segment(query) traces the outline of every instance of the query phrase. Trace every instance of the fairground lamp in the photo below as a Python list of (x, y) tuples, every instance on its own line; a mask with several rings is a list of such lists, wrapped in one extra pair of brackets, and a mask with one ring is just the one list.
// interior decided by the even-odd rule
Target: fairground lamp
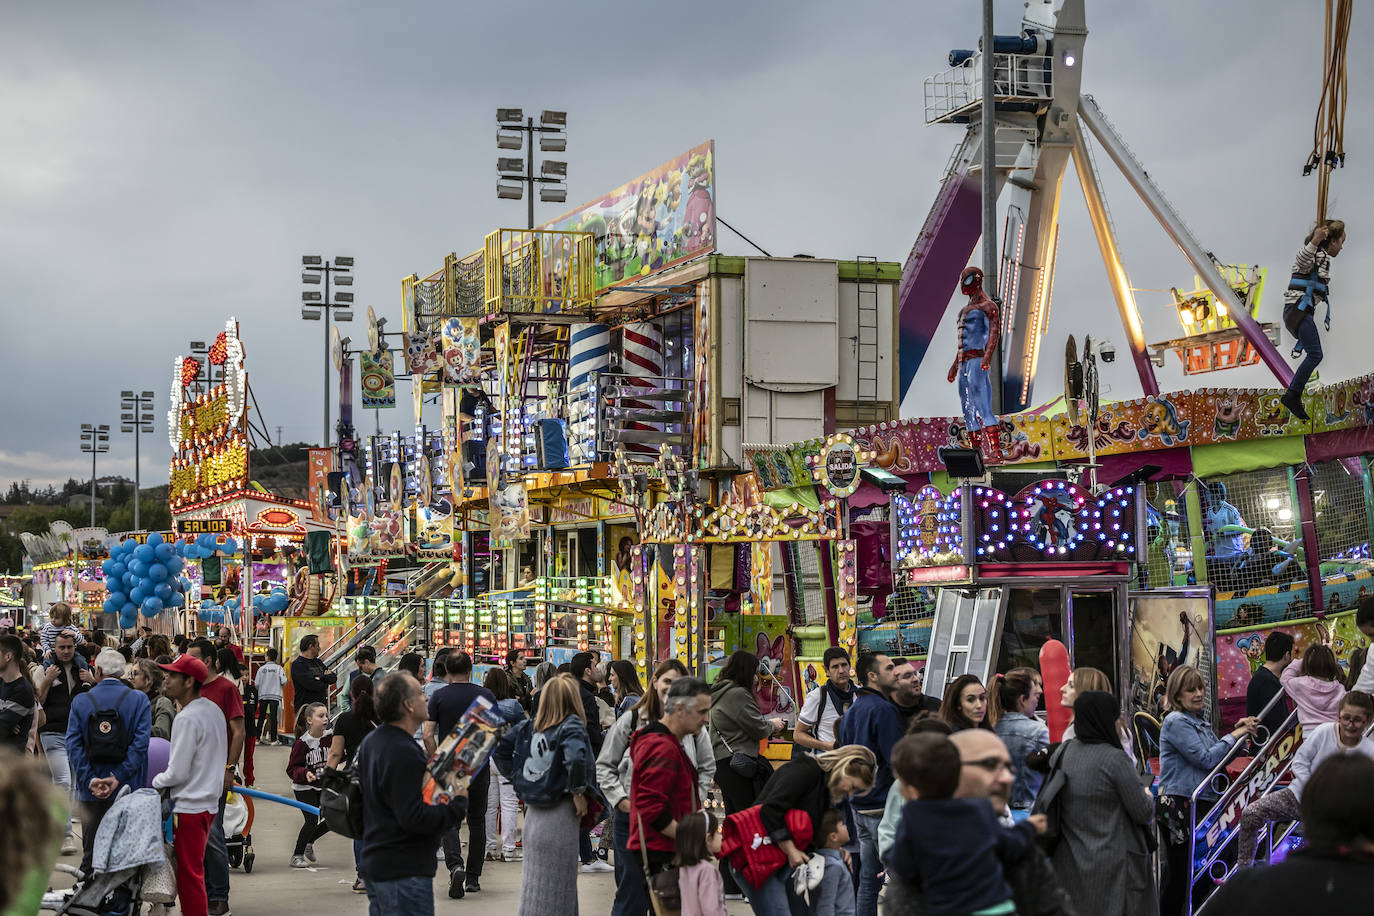
[(539, 152), (562, 152), (566, 150), (566, 111), (542, 110), (537, 125), (534, 116), (526, 117), (522, 108), (497, 108), (497, 150), (522, 150), (527, 154), (521, 157), (503, 156), (497, 158), (497, 198), (502, 199), (527, 199), (527, 228), (534, 228), (534, 189), (538, 185), (540, 202), (566, 202), (567, 162), (562, 160), (542, 160), (536, 175), (534, 136), (539, 136)]
[(96, 455), (109, 452), (109, 426), (105, 424), (98, 425), (88, 424), (81, 424), (81, 451), (92, 455), (92, 470), (90, 503), (91, 515), (91, 527), (95, 527), (96, 475)]
[(123, 390), (121, 394), (121, 432), (126, 433), (133, 433), (135, 437), (135, 480), (134, 503), (134, 530), (140, 530), (140, 436), (144, 433), (153, 433), (153, 402), (156, 396), (153, 391), (145, 390), (136, 394), (133, 390)]
[(330, 443), (330, 384), (329, 369), (331, 361), (330, 320), (332, 311), (337, 321), (352, 321), (354, 297), (352, 292), (331, 291), (332, 286), (353, 286), (353, 277), (350, 272), (354, 265), (354, 258), (350, 256), (335, 256), (330, 262), (317, 255), (304, 255), (302, 259), (302, 282), (307, 285), (316, 286), (323, 284), (323, 290), (302, 290), (301, 316), (303, 320), (324, 320), (324, 400), (322, 446)]

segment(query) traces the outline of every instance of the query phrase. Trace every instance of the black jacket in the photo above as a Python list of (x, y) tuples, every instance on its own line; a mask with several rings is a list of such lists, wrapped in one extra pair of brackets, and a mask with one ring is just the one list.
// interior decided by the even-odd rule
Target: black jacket
[(771, 775), (756, 798), (756, 803), (761, 806), (760, 820), (772, 839), (776, 842), (793, 838), (784, 821), (788, 812), (794, 809), (804, 811), (811, 819), (813, 831), (812, 842), (805, 847), (808, 851), (817, 847), (824, 838), (820, 836), (820, 826), (823, 813), (833, 805), (824, 772), (813, 756), (805, 755), (782, 766)]
[(590, 739), (594, 757), (600, 753), (604, 740), (604, 732), (600, 722), (600, 716), (596, 690), (585, 680), (579, 680), (579, 690), (582, 701), (588, 735)]
[(385, 724), (376, 728), (363, 739), (355, 755), (357, 771), (362, 791), (364, 832), (358, 866), (359, 874), (366, 879), (384, 881), (410, 877), (434, 877), (436, 870), (436, 853), (443, 833), (463, 820), (467, 807), (467, 797), (456, 797), (446, 806), (427, 805), (421, 798), (421, 786), (426, 774), (426, 759), (412, 735), (393, 725)]
[[(1037, 849), (1032, 849), (1021, 861), (1003, 869), (1005, 879), (1012, 889), (1012, 898), (1019, 916), (1078, 916), (1073, 904), (1061, 885), (1047, 857)], [(883, 916), (925, 916), (926, 910), (920, 888), (889, 871)]]
[(337, 674), (328, 671), (321, 660), (298, 656), (290, 663), (290, 677), (293, 688), (293, 708), (298, 709), (309, 703), (327, 703), (328, 688), (336, 681)]

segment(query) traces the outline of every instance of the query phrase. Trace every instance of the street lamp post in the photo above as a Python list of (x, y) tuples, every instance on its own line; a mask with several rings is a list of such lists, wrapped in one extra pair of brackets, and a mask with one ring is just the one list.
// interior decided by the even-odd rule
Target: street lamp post
[(497, 162), (498, 175), (497, 198), (519, 200), (523, 195), (527, 201), (527, 229), (534, 229), (534, 188), (538, 184), (540, 202), (566, 202), (567, 162), (562, 160), (543, 160), (540, 164), (540, 174), (535, 174), (534, 137), (539, 136), (539, 152), (564, 152), (566, 148), (566, 111), (542, 110), (538, 126), (533, 116), (526, 118), (521, 108), (498, 108), (496, 118), (498, 127), (497, 150), (525, 150), (525, 157), (498, 157)]
[(301, 317), (305, 320), (318, 320), (324, 317), (324, 402), (322, 447), (330, 444), (330, 411), (329, 374), (331, 341), (330, 336), (330, 312), (337, 309), (337, 319), (342, 322), (351, 322), (354, 297), (353, 291), (335, 292), (331, 299), (331, 285), (352, 287), (353, 282), (352, 269), (354, 265), (354, 257), (335, 256), (332, 261), (324, 261), (319, 255), (304, 255), (302, 259), (302, 283), (309, 285), (319, 285), (323, 277), (324, 295), (316, 290), (303, 290), (302, 295)]
[(145, 390), (137, 394), (130, 390), (123, 390), (121, 394), (121, 428), (123, 433), (133, 433), (135, 437), (135, 481), (134, 504), (134, 530), (140, 530), (140, 508), (141, 494), (140, 471), (140, 433), (154, 433), (153, 423), (154, 419), (153, 412), (154, 392)]
[(91, 505), (91, 527), (95, 527), (96, 475), (96, 455), (109, 452), (109, 426), (105, 424), (98, 425), (88, 424), (81, 424), (81, 452), (92, 454)]

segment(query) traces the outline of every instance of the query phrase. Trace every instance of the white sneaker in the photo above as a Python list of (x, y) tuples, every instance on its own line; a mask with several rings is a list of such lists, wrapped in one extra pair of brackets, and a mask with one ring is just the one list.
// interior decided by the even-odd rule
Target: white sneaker
[(507, 862), (518, 862), (522, 860), (522, 854), (520, 850), (513, 848), (503, 850), (502, 855), (502, 859)]
[(291, 868), (309, 868), (309, 863), (303, 855), (293, 855), (290, 860), (289, 864)]
[(581, 865), (581, 869), (582, 873), (592, 874), (605, 873), (610, 873), (614, 871), (613, 866), (605, 862), (598, 859), (598, 860)]

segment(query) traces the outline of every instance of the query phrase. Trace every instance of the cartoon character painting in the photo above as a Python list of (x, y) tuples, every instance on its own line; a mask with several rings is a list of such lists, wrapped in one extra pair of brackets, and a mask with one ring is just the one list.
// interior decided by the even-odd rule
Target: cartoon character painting
[(1236, 392), (1232, 390), (1217, 402), (1214, 423), (1214, 439), (1235, 439), (1237, 435), (1243, 416), (1243, 412), (1240, 400)]
[(1179, 420), (1176, 408), (1172, 401), (1164, 398), (1149, 398), (1144, 411), (1143, 428), (1137, 435), (1141, 441), (1157, 435), (1165, 446), (1172, 446), (1186, 441), (1190, 420)]
[(761, 712), (765, 715), (772, 713), (788, 713), (793, 705), (788, 691), (784, 689), (780, 679), (784, 670), (784, 648), (785, 634), (781, 634), (770, 641), (767, 634), (761, 632), (756, 635), (756, 652), (759, 662), (759, 680), (754, 692)]
[(711, 155), (709, 151), (692, 155), (687, 165), (688, 194), (683, 213), (683, 226), (685, 247), (688, 252), (693, 253), (714, 246), (714, 204), (711, 191), (713, 181)]
[(403, 334), (406, 368), (409, 374), (419, 377), (429, 375), (440, 366), (440, 356), (435, 345), (435, 338), (427, 333), (418, 332), (414, 334), (408, 333)]
[(478, 365), (480, 354), (480, 340), (478, 328), (478, 319), (451, 317), (444, 324), (442, 334), (442, 355), (446, 381), (457, 384), (467, 384), (479, 380)]
[(1035, 539), (1051, 549), (1057, 548), (1063, 553), (1078, 534), (1075, 525), (1077, 502), (1073, 494), (1065, 490), (1046, 488), (1043, 492), (1034, 494), (1029, 502), (1029, 512), (1034, 528)]

